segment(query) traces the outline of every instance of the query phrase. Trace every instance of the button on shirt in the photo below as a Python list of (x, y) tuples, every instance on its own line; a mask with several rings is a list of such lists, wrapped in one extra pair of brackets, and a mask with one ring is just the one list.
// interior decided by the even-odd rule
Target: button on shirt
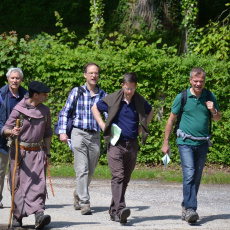
[[(106, 93), (97, 86), (99, 90), (99, 92), (93, 96), (91, 96), (90, 91), (87, 89), (86, 84), (82, 87), (86, 90), (78, 99), (78, 100), (76, 108), (76, 114), (74, 118), (73, 126), (79, 128), (83, 129), (94, 130), (98, 132), (102, 131), (101, 130), (94, 117), (91, 111), (91, 107), (101, 99), (107, 95)], [(67, 120), (67, 116), (70, 111), (71, 113), (71, 111), (73, 107), (73, 101), (76, 99), (77, 95), (78, 87), (75, 87), (70, 93), (67, 100), (65, 105), (61, 111), (60, 114), (60, 118), (58, 122), (59, 129), (59, 133), (66, 133)], [(105, 114), (106, 119), (107, 118), (107, 114)]]
[[(136, 110), (135, 104), (133, 98), (129, 104), (127, 104), (122, 98), (120, 109), (114, 118), (113, 123), (114, 123), (120, 127), (122, 131), (121, 134), (120, 139), (123, 140), (130, 140), (138, 137), (138, 133), (139, 119), (138, 114)], [(100, 112), (108, 112), (108, 107), (106, 103), (101, 100), (97, 103), (97, 107)], [(146, 100), (144, 105), (145, 109), (145, 113), (148, 114), (152, 111), (152, 107)]]

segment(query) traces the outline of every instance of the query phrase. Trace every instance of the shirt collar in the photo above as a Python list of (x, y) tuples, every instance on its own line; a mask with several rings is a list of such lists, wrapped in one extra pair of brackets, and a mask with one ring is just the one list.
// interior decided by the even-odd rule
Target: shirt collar
[(19, 96), (15, 97), (10, 90), (9, 91), (9, 97), (12, 98), (20, 98), (20, 94), (18, 90), (18, 95)]
[[(187, 89), (187, 93), (188, 97), (194, 97), (196, 96), (192, 94), (190, 90), (191, 86)], [(205, 90), (204, 89), (203, 87), (202, 93), (199, 98), (204, 97), (208, 96), (207, 95)]]

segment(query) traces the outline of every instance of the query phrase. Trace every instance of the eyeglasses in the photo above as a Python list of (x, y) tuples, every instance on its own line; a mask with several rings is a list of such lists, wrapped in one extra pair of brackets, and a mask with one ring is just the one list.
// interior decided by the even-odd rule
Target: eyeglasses
[(99, 73), (94, 72), (90, 72), (86, 74), (90, 75), (88, 76), (94, 76), (92, 75), (99, 76)]
[(136, 88), (130, 88), (124, 87), (126, 91), (132, 91), (132, 92), (136, 90)]

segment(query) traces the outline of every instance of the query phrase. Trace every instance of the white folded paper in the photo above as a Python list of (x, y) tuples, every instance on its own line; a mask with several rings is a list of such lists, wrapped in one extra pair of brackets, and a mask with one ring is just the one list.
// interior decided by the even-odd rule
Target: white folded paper
[(114, 146), (116, 144), (120, 137), (121, 131), (121, 130), (116, 124), (112, 123), (111, 128), (112, 137), (110, 139), (110, 143)]
[(72, 143), (71, 145), (71, 139), (67, 139), (68, 145), (70, 148), (73, 153)]
[(163, 162), (165, 166), (165, 169), (170, 161), (170, 158), (168, 154), (166, 153), (162, 159)]

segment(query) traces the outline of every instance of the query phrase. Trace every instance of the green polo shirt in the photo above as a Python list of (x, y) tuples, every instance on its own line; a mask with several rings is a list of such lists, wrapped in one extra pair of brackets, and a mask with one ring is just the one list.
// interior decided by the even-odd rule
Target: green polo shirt
[[(184, 107), (179, 127), (184, 133), (195, 136), (196, 137), (205, 137), (209, 136), (209, 112), (205, 103), (206, 101), (206, 91), (204, 90), (202, 91), (202, 95), (198, 98), (191, 94), (190, 90), (190, 86), (187, 90), (187, 101), (185, 106)], [(173, 103), (172, 110), (171, 108), (172, 113), (179, 115), (181, 106), (181, 93), (176, 96), (176, 97)], [(189, 139), (185, 139), (184, 142), (180, 136), (178, 139), (177, 137), (177, 144), (196, 145), (200, 145), (206, 142), (207, 141), (196, 141)], [(212, 100), (216, 109), (219, 110), (218, 104), (215, 95), (211, 92)]]

